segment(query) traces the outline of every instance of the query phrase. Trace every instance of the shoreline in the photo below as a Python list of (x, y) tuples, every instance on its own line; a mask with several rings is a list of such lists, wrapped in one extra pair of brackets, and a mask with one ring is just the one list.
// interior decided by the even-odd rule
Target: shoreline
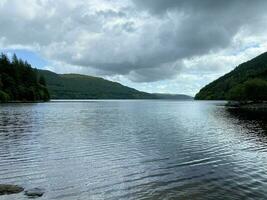
[(267, 103), (266, 101), (262, 102), (251, 102), (253, 101), (246, 102), (230, 101), (225, 105), (227, 108), (234, 109), (238, 109), (242, 111), (244, 111), (256, 113), (263, 114), (267, 114)]
[(48, 101), (44, 101), (40, 100), (36, 101), (23, 101), (17, 100), (15, 101), (10, 101), (4, 102), (0, 102), (0, 104), (5, 104), (20, 103), (43, 103), (50, 102), (50, 100)]
[(194, 101), (194, 99), (145, 99), (139, 98), (141, 99), (51, 99), (48, 101), (40, 101), (42, 100), (36, 101), (16, 101), (0, 102), (0, 104), (5, 104), (22, 103), (40, 103), (57, 102), (78, 102), (95, 101), (119, 101), (140, 100), (140, 101), (147, 100), (155, 100), (172, 101)]

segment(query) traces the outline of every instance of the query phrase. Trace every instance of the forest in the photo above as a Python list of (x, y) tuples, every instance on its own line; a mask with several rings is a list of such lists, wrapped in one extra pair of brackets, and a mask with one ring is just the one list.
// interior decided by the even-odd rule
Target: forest
[(198, 94), (195, 97), (195, 99), (200, 100), (223, 100), (246, 101), (267, 101), (267, 52), (266, 52), (247, 62), (243, 63), (237, 67), (232, 71), (209, 84), (200, 90)]
[(50, 97), (48, 90), (46, 87), (46, 81), (43, 76), (38, 74), (38, 70), (32, 67), (27, 61), (23, 61), (22, 59), (18, 59), (15, 53), (11, 59), (6, 55), (2, 53), (0, 56), (0, 102), (28, 102), (45, 101), (49, 101)]

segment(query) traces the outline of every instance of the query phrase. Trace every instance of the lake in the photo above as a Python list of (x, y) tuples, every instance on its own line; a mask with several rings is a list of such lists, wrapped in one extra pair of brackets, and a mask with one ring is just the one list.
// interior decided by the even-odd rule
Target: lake
[[(112, 101), (90, 101), (54, 102), (34, 104), (0, 104), (0, 183), (19, 184), (26, 188), (40, 187), (45, 189), (45, 195), (39, 199), (77, 200), (94, 199), (98, 200), (105, 199), (117, 200), (122, 199), (128, 200), (145, 199), (159, 200), (168, 199), (267, 199), (267, 131), (265, 121), (252, 119), (242, 115), (231, 113), (223, 106), (224, 102), (186, 101), (141, 100)], [(17, 199), (28, 199), (21, 193), (16, 195), (0, 196), (0, 199), (10, 200)]]

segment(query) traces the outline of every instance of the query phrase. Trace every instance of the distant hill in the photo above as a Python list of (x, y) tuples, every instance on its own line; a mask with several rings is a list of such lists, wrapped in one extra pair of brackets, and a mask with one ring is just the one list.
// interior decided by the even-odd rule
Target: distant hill
[(194, 98), (192, 97), (187, 95), (181, 94), (171, 94), (157, 93), (153, 93), (153, 96), (154, 94), (157, 98), (162, 99), (166, 99), (181, 100), (191, 100)]
[(139, 91), (135, 89), (125, 86), (119, 83), (106, 80), (102, 78), (95, 77), (86, 75), (74, 74), (59, 74), (46, 70), (38, 70), (38, 73), (45, 78), (48, 90), (52, 99), (172, 99), (183, 100), (192, 99), (192, 97), (186, 95), (182, 95), (162, 94), (152, 94), (144, 92)]
[(109, 81), (102, 78), (84, 75), (74, 74), (57, 74), (53, 72), (45, 70), (39, 70), (39, 74), (45, 77), (47, 85), (50, 95), (52, 99), (152, 99), (157, 98), (155, 95), (139, 91), (129, 87), (124, 86), (116, 82)]
[(196, 94), (195, 99), (200, 100), (267, 100), (265, 92), (267, 88), (266, 89), (267, 81), (266, 83), (267, 77), (267, 52), (266, 52), (253, 59), (238, 66), (234, 70), (211, 83), (206, 86), (200, 90), (198, 94)]

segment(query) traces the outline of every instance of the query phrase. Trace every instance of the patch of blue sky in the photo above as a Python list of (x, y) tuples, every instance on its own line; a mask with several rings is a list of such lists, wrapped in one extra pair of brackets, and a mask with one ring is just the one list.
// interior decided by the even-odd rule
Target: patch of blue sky
[(256, 48), (260, 48), (260, 44), (256, 43), (253, 43), (243, 46), (237, 50), (236, 50), (230, 54), (234, 55), (239, 55), (239, 54), (244, 52), (249, 49)]
[(13, 56), (14, 52), (17, 56), (19, 58), (26, 61), (32, 65), (32, 67), (42, 69), (50, 64), (49, 63), (49, 62), (41, 57), (41, 56), (34, 52), (29, 50), (17, 49), (0, 49), (0, 53), (1, 52), (8, 55), (9, 58), (12, 58), (12, 54)]

